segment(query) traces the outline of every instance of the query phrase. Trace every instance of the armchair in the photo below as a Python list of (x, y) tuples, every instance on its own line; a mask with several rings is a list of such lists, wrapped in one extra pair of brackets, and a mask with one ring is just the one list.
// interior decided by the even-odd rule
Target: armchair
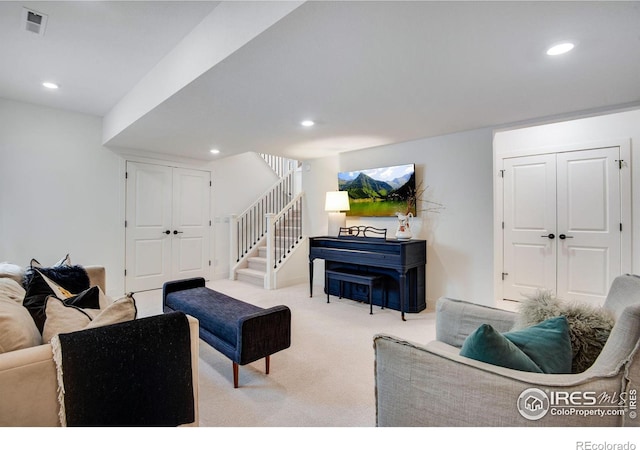
[(514, 325), (516, 313), (442, 297), (436, 305), (436, 341), (423, 345), (382, 334), (374, 336), (375, 366), (376, 426), (544, 426), (639, 426), (637, 395), (640, 383), (640, 277), (636, 275), (623, 275), (615, 278), (603, 306), (614, 314), (616, 321), (604, 348), (593, 365), (581, 374), (546, 374), (525, 372), (492, 365), (460, 356), (459, 351), (465, 338), (484, 322), (505, 333)]

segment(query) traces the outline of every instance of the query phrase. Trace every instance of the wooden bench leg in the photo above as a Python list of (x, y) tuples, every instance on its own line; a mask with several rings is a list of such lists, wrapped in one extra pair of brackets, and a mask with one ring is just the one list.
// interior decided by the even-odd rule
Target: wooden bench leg
[[(233, 368), (233, 374), (234, 388), (238, 388), (239, 382), (238, 384), (239, 374), (239, 366), (236, 362), (232, 362)], [(269, 355), (265, 357), (265, 373), (268, 374), (270, 373), (270, 355)]]
[(233, 374), (234, 384), (234, 388), (238, 388), (238, 377), (239, 367), (237, 363), (235, 362), (233, 362)]

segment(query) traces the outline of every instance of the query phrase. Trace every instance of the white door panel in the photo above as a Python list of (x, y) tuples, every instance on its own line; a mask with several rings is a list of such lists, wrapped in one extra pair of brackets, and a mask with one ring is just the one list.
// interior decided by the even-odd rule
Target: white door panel
[(134, 273), (136, 277), (143, 278), (154, 276), (163, 276), (165, 272), (165, 268), (163, 262), (165, 258), (166, 239), (162, 239), (160, 240), (137, 240), (135, 244), (135, 254), (139, 256), (134, 260)]
[(173, 198), (174, 210), (173, 219), (174, 229), (176, 233), (173, 240), (173, 274), (175, 278), (200, 277), (205, 277), (208, 270), (209, 252), (209, 196), (210, 174), (206, 172), (175, 168), (174, 173), (174, 183)]
[(178, 227), (203, 227), (209, 221), (208, 189), (210, 178), (209, 173), (182, 169), (174, 169), (174, 224)]
[(610, 283), (608, 279), (608, 262), (610, 258), (609, 249), (605, 248), (592, 248), (594, 247), (583, 248), (576, 246), (567, 246), (568, 248), (562, 251), (563, 256), (567, 261), (567, 269), (565, 275), (566, 280), (561, 284), (566, 286), (561, 296), (563, 298), (577, 300), (579, 296), (592, 297), (602, 297), (606, 296)]
[(208, 259), (206, 265), (204, 260), (205, 256), (204, 250), (206, 247), (203, 242), (203, 239), (198, 237), (190, 238), (181, 237), (174, 241), (175, 246), (174, 259), (176, 263), (174, 272), (182, 277), (203, 276), (203, 272), (208, 264)]
[(131, 291), (152, 289), (163, 283), (169, 275), (171, 270), (170, 260), (165, 257), (171, 253), (171, 237), (165, 233), (171, 227), (171, 169), (167, 167), (134, 163), (127, 163), (126, 246), (126, 290)]
[(558, 154), (558, 232), (559, 236), (558, 271), (558, 296), (571, 300), (587, 301), (596, 304), (601, 304), (604, 300), (612, 281), (621, 272), (620, 201), (619, 168), (616, 161), (619, 157), (619, 148), (610, 148), (572, 152)]
[[(548, 283), (548, 273), (550, 272), (548, 264), (551, 260), (549, 257), (551, 250), (548, 245), (537, 245), (513, 243), (513, 270), (513, 274), (509, 277), (514, 289), (521, 293), (525, 291), (535, 290)], [(550, 269), (555, 269), (555, 266)]]
[(503, 297), (509, 299), (521, 299), (525, 295), (533, 295), (538, 289), (555, 288), (556, 266), (555, 241), (545, 236), (555, 232), (556, 219), (555, 214), (556, 192), (554, 179), (556, 168), (555, 155), (540, 156), (508, 159), (504, 161), (504, 265), (505, 279)]

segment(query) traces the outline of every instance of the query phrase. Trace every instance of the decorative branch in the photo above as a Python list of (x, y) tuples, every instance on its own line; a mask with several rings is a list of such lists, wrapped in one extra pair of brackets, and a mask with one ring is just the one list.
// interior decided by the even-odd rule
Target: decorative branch
[(421, 211), (436, 213), (440, 213), (445, 207), (443, 204), (425, 199), (424, 196), (429, 186), (423, 187), (422, 181), (417, 184), (415, 190), (410, 188), (407, 203), (406, 216), (415, 206), (416, 214)]

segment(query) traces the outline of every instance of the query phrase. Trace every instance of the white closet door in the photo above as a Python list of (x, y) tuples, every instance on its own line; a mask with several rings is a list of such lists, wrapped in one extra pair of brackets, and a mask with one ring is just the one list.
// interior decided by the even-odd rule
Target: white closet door
[(621, 273), (621, 241), (620, 224), (621, 220), (619, 170), (617, 161), (620, 157), (618, 147), (584, 151), (561, 153), (557, 156), (558, 186), (558, 276), (557, 293), (559, 297), (571, 300), (586, 301), (598, 305), (602, 303), (614, 278)]
[(183, 169), (175, 168), (173, 174), (173, 206), (172, 251), (172, 275), (174, 279), (197, 277), (208, 278), (209, 260), (209, 202), (210, 172)]
[(559, 298), (602, 305), (613, 279), (621, 273), (621, 201), (619, 159), (619, 147), (587, 150), (504, 159), (504, 231), (503, 235), (504, 267), (503, 299), (520, 300), (540, 290), (552, 290)]
[(528, 157), (504, 159), (504, 276), (503, 297), (507, 299), (522, 299), (524, 295), (533, 295), (539, 289), (548, 289), (555, 290), (556, 278), (556, 230), (556, 164), (555, 155), (541, 155)]
[(209, 278), (210, 192), (210, 172), (141, 163), (127, 162), (126, 227), (126, 261), (125, 290), (132, 291), (159, 289), (166, 281), (195, 277)]
[(126, 271), (125, 282), (127, 291), (138, 291), (159, 288), (171, 276), (171, 249), (172, 241), (171, 234), (172, 210), (172, 168), (164, 166), (127, 162), (126, 227)]

